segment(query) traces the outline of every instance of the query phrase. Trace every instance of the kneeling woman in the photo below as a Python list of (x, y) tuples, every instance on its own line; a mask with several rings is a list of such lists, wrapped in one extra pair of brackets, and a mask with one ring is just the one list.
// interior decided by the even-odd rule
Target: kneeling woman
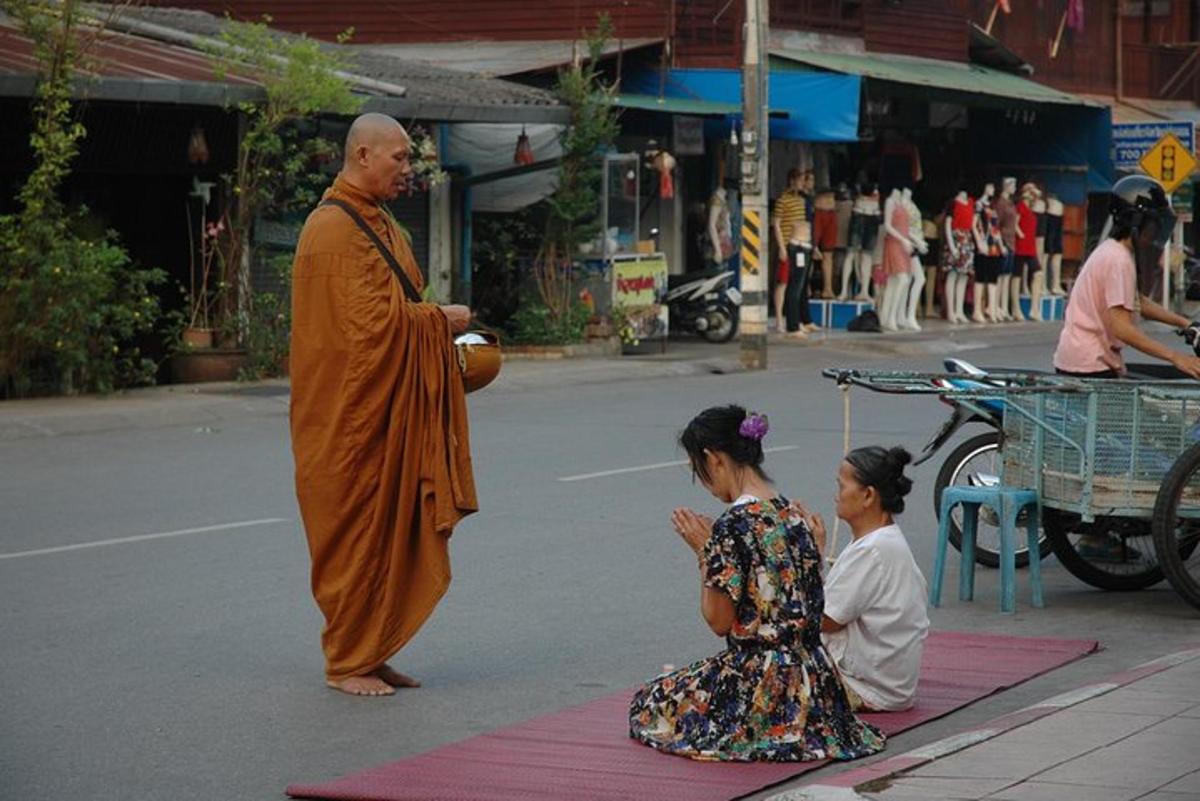
[(703, 760), (784, 761), (858, 758), (884, 749), (884, 735), (854, 715), (834, 666), (820, 639), (823, 599), (819, 553), (810, 534), (806, 512), (777, 493), (762, 470), (766, 418), (735, 406), (708, 409), (691, 421), (680, 437), (695, 476), (711, 494), (732, 506), (714, 522), (688, 509), (677, 509), (671, 518), (677, 531), (697, 555), (702, 586), (701, 611), (711, 630), (728, 641), (726, 651), (651, 681), (636, 693), (630, 709), (630, 736), (661, 751)]
[[(893, 516), (904, 511), (904, 497), (913, 485), (902, 471), (912, 458), (904, 449), (873, 446), (852, 451), (842, 463), (837, 477), (837, 515), (848, 523), (854, 539), (837, 558), (825, 579), (825, 604), (822, 630), (826, 647), (837, 663), (854, 708), (866, 711), (896, 711), (911, 708), (915, 697), (923, 647), (929, 626), (926, 605), (926, 583)], [(817, 519), (815, 526), (820, 547), (823, 552), (823, 527)]]

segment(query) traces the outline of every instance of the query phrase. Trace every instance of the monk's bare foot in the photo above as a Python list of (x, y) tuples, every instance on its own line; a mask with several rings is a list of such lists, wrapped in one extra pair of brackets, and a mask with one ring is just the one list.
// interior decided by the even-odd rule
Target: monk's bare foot
[(375, 675), (367, 675), (363, 676), (355, 676), (337, 681), (327, 681), (328, 686), (345, 693), (358, 696), (382, 696), (393, 695), (395, 691), (392, 685)]
[(371, 674), (394, 688), (416, 688), (421, 686), (420, 681), (395, 670), (385, 663)]

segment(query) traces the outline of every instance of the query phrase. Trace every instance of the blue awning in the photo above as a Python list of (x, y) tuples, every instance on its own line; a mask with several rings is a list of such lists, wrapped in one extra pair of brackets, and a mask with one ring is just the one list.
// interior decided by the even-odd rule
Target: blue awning
[(1018, 178), (1036, 177), (1067, 204), (1083, 203), (1088, 192), (1107, 192), (1115, 179), (1111, 148), (1111, 110), (1102, 107), (1066, 106), (1058, 107), (1040, 106), (1032, 118), (996, 109), (976, 109), (971, 112), (970, 158), (977, 164), (990, 164), (1003, 168), (1011, 167)]
[[(787, 119), (770, 119), (770, 138), (816, 142), (849, 142), (857, 140), (861, 81), (860, 76), (818, 72), (772, 71), (768, 80), (768, 105), (774, 111), (787, 112)], [(670, 69), (662, 93), (668, 97), (736, 104), (742, 103), (741, 72), (736, 70), (710, 69)], [(658, 95), (661, 77), (653, 70), (628, 74), (621, 83), (623, 91)]]

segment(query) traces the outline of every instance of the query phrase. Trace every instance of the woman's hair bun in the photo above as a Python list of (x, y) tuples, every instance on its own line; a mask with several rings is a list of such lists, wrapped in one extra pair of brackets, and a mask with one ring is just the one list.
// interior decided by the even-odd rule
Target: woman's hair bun
[(895, 463), (899, 471), (912, 462), (912, 456), (905, 448), (897, 446), (888, 449), (887, 454)]

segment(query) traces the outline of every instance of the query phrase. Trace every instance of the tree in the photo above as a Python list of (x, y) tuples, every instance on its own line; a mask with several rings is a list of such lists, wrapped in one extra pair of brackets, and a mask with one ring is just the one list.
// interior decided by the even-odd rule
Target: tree
[(32, 106), (33, 131), (29, 140), (35, 166), (17, 194), (19, 212), (0, 217), (0, 397), (49, 392), (108, 391), (118, 386), (151, 382), (156, 365), (142, 357), (132, 340), (152, 330), (159, 315), (158, 302), (150, 290), (164, 279), (162, 271), (137, 268), (112, 231), (93, 237), (79, 233), (84, 209), (66, 210), (58, 194), (87, 131), (74, 115), (72, 93), (74, 77), (95, 41), (104, 33), (105, 21), (88, 12), (78, 0), (50, 3), (37, 0), (1, 0), (0, 7), (16, 21), (23, 34), (31, 40), (38, 67), (38, 81)]
[[(235, 106), (244, 123), (234, 172), (225, 177), (224, 227), (219, 248), (220, 274), (219, 279), (218, 316), (226, 328), (232, 327), (241, 337), (246, 335), (252, 302), (250, 282), (250, 245), (255, 219), (264, 214), (312, 206), (325, 179), (312, 165), (335, 156), (336, 146), (326, 140), (302, 135), (293, 124), (323, 113), (350, 115), (361, 109), (362, 98), (354, 94), (345, 72), (347, 64), (336, 51), (304, 36), (288, 36), (269, 29), (270, 18), (249, 24), (228, 19), (222, 31), (206, 48), (218, 78), (235, 74), (254, 78), (263, 88), (265, 97), (260, 101), (245, 101)], [(351, 35), (349, 30), (338, 39), (342, 43)]]
[(540, 298), (554, 321), (564, 321), (569, 318), (576, 300), (572, 290), (572, 265), (581, 243), (593, 238), (598, 230), (598, 223), (603, 152), (611, 145), (618, 131), (618, 123), (613, 108), (614, 85), (606, 84), (598, 61), (614, 29), (608, 14), (600, 14), (596, 28), (587, 38), (587, 57), (559, 73), (555, 92), (570, 111), (570, 122), (561, 135), (562, 153), (556, 190), (547, 200), (548, 211), (542, 243), (534, 263), (534, 273)]

